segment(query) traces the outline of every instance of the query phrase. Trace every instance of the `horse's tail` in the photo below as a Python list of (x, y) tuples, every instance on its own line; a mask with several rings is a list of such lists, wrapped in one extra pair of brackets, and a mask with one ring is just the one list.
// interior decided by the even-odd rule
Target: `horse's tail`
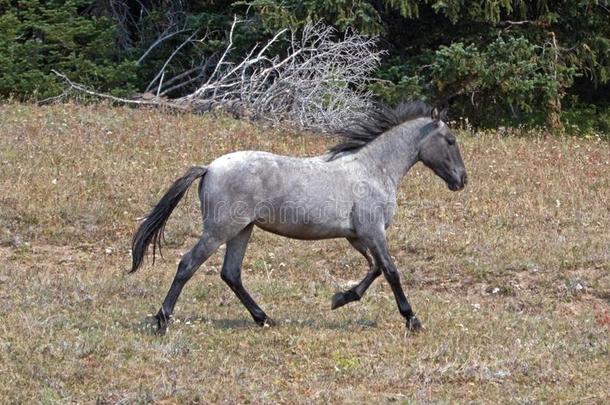
[(135, 272), (142, 263), (144, 254), (145, 254), (151, 242), (153, 243), (153, 264), (155, 258), (156, 248), (160, 250), (165, 225), (169, 217), (190, 186), (197, 178), (201, 178), (206, 174), (207, 167), (192, 167), (180, 178), (176, 180), (140, 225), (133, 238), (132, 245), (132, 267), (129, 273)]

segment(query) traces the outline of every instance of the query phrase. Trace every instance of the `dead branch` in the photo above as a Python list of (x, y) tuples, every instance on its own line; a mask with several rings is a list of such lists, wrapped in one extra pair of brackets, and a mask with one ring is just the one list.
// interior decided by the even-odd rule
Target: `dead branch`
[[(183, 42), (175, 49), (165, 62), (155, 77), (151, 81), (147, 87), (145, 91), (146, 92), (150, 91), (154, 85), (159, 79), (163, 77), (165, 70), (171, 61), (180, 51), (185, 45), (189, 44), (192, 40), (197, 34), (199, 30), (197, 30), (192, 34)], [(157, 94), (160, 92), (162, 83), (159, 83)]]
[(280, 31), (263, 46), (256, 46), (238, 63), (227, 62), (227, 56), (232, 50), (233, 31), (238, 22), (235, 18), (229, 33), (228, 44), (212, 73), (202, 85), (191, 93), (176, 100), (181, 104), (192, 105), (194, 109), (199, 110), (198, 105), (213, 106), (230, 105), (232, 109), (247, 111), (248, 115), (274, 122), (286, 121), (305, 127), (326, 130), (339, 126), (369, 105), (370, 95), (364, 88), (379, 60), (380, 52), (374, 50), (375, 40), (362, 37), (354, 33), (348, 33), (340, 40), (335, 39), (336, 32), (331, 28), (318, 24), (306, 26), (299, 37), (292, 31), (290, 44), (283, 57), (269, 54), (269, 50), (279, 43), (286, 30)]
[(73, 82), (65, 75), (53, 69), (52, 72), (66, 82), (68, 86), (68, 90), (83, 93), (99, 98), (111, 100), (111, 101), (122, 104), (156, 106), (166, 105), (171, 108), (180, 109), (184, 109), (184, 108), (173, 103), (169, 102), (169, 103), (156, 97), (148, 100), (140, 100), (117, 97), (107, 94), (94, 91), (87, 88), (84, 85)]
[(169, 32), (169, 28), (167, 31), (163, 32), (161, 36), (151, 44), (147, 50), (140, 56), (136, 63), (137, 65), (141, 65), (143, 61), (148, 55), (148, 54), (163, 42), (179, 34), (189, 31), (188, 29), (182, 29)]
[[(378, 65), (381, 53), (376, 48), (376, 40), (363, 37), (354, 32), (349, 32), (340, 38), (333, 28), (318, 24), (306, 25), (298, 35), (295, 31), (281, 30), (264, 44), (257, 44), (238, 61), (231, 60), (235, 27), (241, 22), (235, 17), (228, 33), (227, 45), (218, 59), (202, 56), (201, 61), (165, 81), (167, 67), (184, 46), (194, 41), (196, 31), (173, 51), (146, 89), (147, 99), (127, 99), (96, 92), (70, 80), (61, 73), (54, 71), (73, 90), (120, 103), (139, 105), (167, 106), (174, 109), (203, 112), (213, 109), (226, 109), (238, 115), (264, 120), (274, 123), (284, 122), (304, 128), (326, 131), (333, 131), (365, 111), (370, 106), (371, 94), (365, 89), (372, 73)], [(169, 100), (162, 97), (184, 87), (194, 89), (188, 94)], [(274, 53), (283, 42), (289, 44), (282, 53)], [(148, 92), (156, 86), (156, 96)]]

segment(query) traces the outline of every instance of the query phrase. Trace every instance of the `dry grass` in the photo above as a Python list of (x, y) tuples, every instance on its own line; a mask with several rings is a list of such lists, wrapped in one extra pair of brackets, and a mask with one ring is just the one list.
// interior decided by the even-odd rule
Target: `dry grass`
[(465, 192), (451, 193), (431, 172), (419, 166), (405, 179), (400, 195), (400, 208), (390, 234), (390, 243), (415, 310), (428, 329), (418, 336), (407, 335), (387, 284), (379, 279), (364, 300), (333, 312), (329, 310), (331, 294), (365, 275), (365, 263), (344, 241), (298, 242), (255, 231), (244, 265), (245, 283), (270, 316), (281, 322), (277, 328), (258, 328), (218, 276), (221, 254), (214, 255), (185, 289), (168, 335), (162, 339), (149, 333), (147, 315), (156, 311), (169, 285), (181, 253), (190, 246), (200, 229), (199, 211), (193, 191), (168, 223), (166, 259), (127, 277), (130, 238), (139, 217), (146, 212), (172, 180), (192, 164), (205, 163), (226, 152), (241, 149), (258, 149), (305, 156), (325, 150), (326, 139), (261, 128), (223, 117), (176, 116), (153, 111), (73, 105), (42, 108), (18, 104), (0, 105), (0, 309), (4, 317), (0, 330), (0, 397), (15, 402), (253, 402), (309, 403), (314, 402), (568, 402), (603, 403), (609, 402), (610, 252), (610, 145), (601, 141), (576, 139), (497, 137), (490, 133), (460, 137), (471, 182)]

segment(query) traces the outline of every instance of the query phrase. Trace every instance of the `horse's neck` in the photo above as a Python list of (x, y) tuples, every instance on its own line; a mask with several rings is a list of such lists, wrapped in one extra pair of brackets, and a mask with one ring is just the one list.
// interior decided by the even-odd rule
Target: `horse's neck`
[(421, 129), (425, 121), (418, 119), (403, 124), (385, 133), (361, 150), (363, 158), (368, 166), (379, 168), (384, 176), (388, 179), (394, 188), (398, 188), (401, 181), (404, 176), (408, 171), (418, 160), (418, 151), (421, 133)]

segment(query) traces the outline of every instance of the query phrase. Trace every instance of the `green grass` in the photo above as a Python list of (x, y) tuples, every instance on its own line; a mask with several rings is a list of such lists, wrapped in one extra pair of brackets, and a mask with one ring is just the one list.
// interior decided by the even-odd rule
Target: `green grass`
[(145, 266), (133, 276), (124, 275), (130, 264), (130, 238), (138, 222), (171, 182), (193, 164), (204, 164), (231, 150), (256, 149), (295, 155), (312, 155), (322, 152), (331, 140), (278, 128), (266, 128), (220, 116), (175, 115), (152, 110), (70, 105), (43, 107), (20, 104), (0, 105), (0, 309), (4, 317), (0, 331), (0, 397), (9, 402), (243, 403), (496, 402), (507, 403), (554, 402), (608, 403), (610, 374), (610, 144), (594, 139), (498, 136), (491, 132), (458, 134), (471, 182), (463, 192), (452, 193), (430, 171), (418, 165), (406, 178), (399, 194), (399, 209), (389, 235), (390, 245), (415, 311), (427, 329), (416, 336), (407, 332), (386, 282), (378, 279), (362, 301), (330, 312), (330, 296), (365, 276), (365, 261), (343, 240), (308, 242), (287, 240), (256, 229), (244, 262), (244, 283), (279, 327), (258, 328), (218, 275), (223, 254), (218, 253), (205, 263), (180, 297), (167, 337), (153, 335), (149, 316), (156, 312), (172, 279), (177, 262), (199, 234), (201, 223), (196, 193), (191, 191), (167, 224), (165, 259)]

